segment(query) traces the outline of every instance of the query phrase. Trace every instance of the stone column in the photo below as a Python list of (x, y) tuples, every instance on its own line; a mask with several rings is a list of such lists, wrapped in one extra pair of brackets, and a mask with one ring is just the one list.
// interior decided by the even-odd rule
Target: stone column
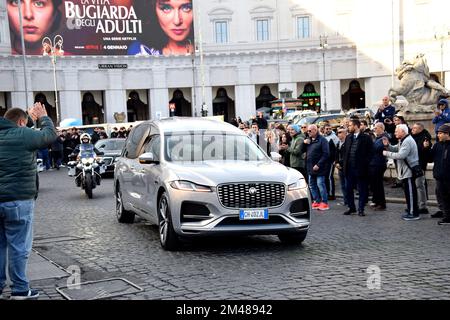
[[(109, 89), (105, 91), (105, 104), (104, 108), (105, 112), (105, 118), (106, 122), (111, 123), (116, 123), (114, 116), (115, 112), (119, 113), (124, 112), (127, 117), (126, 91), (122, 87), (122, 70), (108, 70)], [(126, 116), (125, 121), (128, 121)]]
[(151, 119), (157, 119), (161, 117), (169, 117), (169, 93), (167, 88), (163, 88), (159, 89), (155, 88), (150, 90), (151, 115)]
[(244, 121), (248, 120), (251, 117), (256, 115), (256, 104), (255, 85), (248, 83), (252, 83), (251, 78), (250, 61), (246, 60), (248, 61), (243, 61), (244, 64), (238, 66), (237, 84), (235, 88), (235, 103), (236, 117), (240, 117)]
[(165, 69), (161, 68), (155, 68), (153, 71), (153, 80), (154, 88), (150, 89), (150, 103), (151, 119), (156, 119), (160, 117), (169, 117), (169, 92), (167, 86), (167, 80), (166, 73)]
[(33, 105), (34, 99), (31, 84), (31, 79), (29, 71), (27, 75), (28, 99), (28, 106), (27, 103), (27, 98), (25, 90), (24, 73), (23, 69), (19, 70), (14, 70), (14, 86), (15, 90), (11, 92), (11, 106), (20, 108), (25, 110), (29, 107)]
[(60, 105), (61, 115), (61, 120), (69, 118), (73, 118), (82, 120), (82, 116), (81, 95), (80, 91), (78, 87), (78, 72), (75, 70), (62, 70), (62, 82), (60, 88), (64, 88), (64, 90), (59, 90)]
[(341, 85), (340, 80), (329, 80), (331, 81), (327, 81), (327, 97), (328, 111), (334, 111), (339, 110), (339, 112), (342, 108), (341, 89)]
[[(201, 116), (201, 111), (202, 103), (204, 102), (206, 104), (208, 112), (207, 115), (209, 116), (213, 116), (213, 106), (212, 87), (208, 86), (206, 87), (205, 85), (204, 92), (204, 101), (203, 102), (203, 97), (200, 94), (200, 100), (198, 100), (198, 116)], [(200, 87), (200, 92), (201, 94), (202, 90)], [(197, 96), (197, 99), (199, 99), (199, 96)], [(194, 114), (194, 109), (193, 112), (192, 114)]]
[(235, 87), (236, 103), (236, 117), (240, 116), (243, 121), (245, 121), (249, 119), (256, 114), (255, 110), (256, 106), (255, 101), (256, 98), (255, 93), (255, 85), (239, 85)]
[(292, 63), (280, 62), (280, 68), (279, 66), (280, 76), (280, 82), (278, 85), (278, 92), (277, 96), (279, 96), (279, 92), (284, 90), (287, 89), (292, 91), (292, 96), (293, 98), (297, 98), (298, 94), (297, 93), (297, 83), (293, 82), (292, 81)]

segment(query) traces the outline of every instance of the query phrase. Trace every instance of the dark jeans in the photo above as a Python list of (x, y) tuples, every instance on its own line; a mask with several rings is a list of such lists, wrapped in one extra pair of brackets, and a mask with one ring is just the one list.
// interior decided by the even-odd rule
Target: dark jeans
[(328, 195), (329, 196), (335, 197), (335, 188), (334, 171), (335, 167), (334, 164), (331, 164), (328, 171), (327, 170), (326, 179), (326, 187)]
[(347, 202), (348, 207), (352, 210), (356, 210), (354, 199), (354, 190), (356, 186), (359, 194), (358, 211), (364, 211), (365, 205), (367, 201), (368, 197), (368, 187), (367, 178), (358, 177), (356, 171), (351, 171), (346, 174)]
[(325, 181), (326, 177), (322, 176), (313, 175), (309, 175), (309, 185), (312, 197), (314, 202), (321, 203), (328, 203), (328, 198), (326, 190)]
[(347, 194), (346, 180), (345, 177), (343, 170), (338, 170), (338, 172), (341, 188), (343, 196), (344, 204), (344, 205), (348, 205)]
[(52, 165), (53, 167), (58, 168), (61, 166), (63, 155), (63, 151), (51, 151), (51, 159)]
[(417, 190), (415, 182), (415, 179), (411, 178), (409, 178), (401, 180), (404, 186), (404, 192), (407, 205), (407, 208), (408, 214), (416, 216), (419, 215), (418, 210), (418, 203)]
[(29, 291), (29, 283), (26, 272), (27, 262), (31, 251), (33, 238), (33, 232), (34, 200), (19, 200), (21, 201), (0, 202), (0, 291), (3, 291), (6, 284), (6, 267), (8, 264), (8, 271), (10, 279), (12, 283), (11, 289), (12, 293)]
[(436, 196), (438, 203), (439, 207), (443, 212), (445, 217), (450, 218), (450, 181), (448, 181), (436, 180)]
[(72, 152), (73, 150), (72, 148), (68, 148), (66, 147), (63, 151), (63, 163), (67, 164), (69, 161), (69, 156)]
[(42, 150), (38, 150), (37, 154), (37, 158), (42, 159), (43, 163), (44, 166), (46, 170), (49, 170), (51, 166), (50, 161), (49, 153), (48, 149), (44, 149)]
[(384, 188), (384, 181), (383, 183), (384, 174), (386, 170), (386, 166), (373, 166), (369, 168), (370, 186), (371, 190), (373, 194), (372, 200), (376, 205), (384, 207), (386, 206), (386, 202)]

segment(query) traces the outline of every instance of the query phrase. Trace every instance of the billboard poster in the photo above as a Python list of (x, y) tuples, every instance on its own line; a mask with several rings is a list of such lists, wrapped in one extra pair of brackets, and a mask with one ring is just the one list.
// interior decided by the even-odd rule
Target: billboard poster
[[(194, 43), (193, 0), (39, 0), (22, 0), (21, 5), (25, 51), (27, 55), (92, 55), (101, 56), (106, 55), (157, 56), (185, 55), (193, 52)], [(7, 9), (11, 40), (11, 54), (22, 54), (18, 0), (7, 0)]]

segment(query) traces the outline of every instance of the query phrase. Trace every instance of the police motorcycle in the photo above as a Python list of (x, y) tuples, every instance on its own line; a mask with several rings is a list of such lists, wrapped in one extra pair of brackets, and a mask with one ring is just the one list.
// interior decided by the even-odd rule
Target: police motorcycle
[(103, 155), (103, 153), (97, 150), (91, 142), (91, 138), (89, 134), (85, 133), (80, 136), (81, 144), (77, 146), (73, 152), (69, 157), (70, 160), (68, 164), (69, 176), (75, 176), (75, 184), (85, 190), (85, 192), (90, 200), (93, 196), (93, 191), (101, 182), (101, 174), (105, 172), (104, 162), (98, 160), (96, 156)]

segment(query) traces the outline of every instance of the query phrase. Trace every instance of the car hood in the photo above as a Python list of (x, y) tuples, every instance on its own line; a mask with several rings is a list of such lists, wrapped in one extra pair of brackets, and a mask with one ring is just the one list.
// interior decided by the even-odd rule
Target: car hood
[(213, 186), (224, 183), (243, 182), (280, 182), (288, 185), (294, 183), (301, 178), (301, 174), (297, 171), (286, 167), (277, 162), (269, 161), (203, 161), (205, 162), (185, 163), (166, 163), (168, 169), (177, 175), (180, 180), (185, 180), (204, 185)]

